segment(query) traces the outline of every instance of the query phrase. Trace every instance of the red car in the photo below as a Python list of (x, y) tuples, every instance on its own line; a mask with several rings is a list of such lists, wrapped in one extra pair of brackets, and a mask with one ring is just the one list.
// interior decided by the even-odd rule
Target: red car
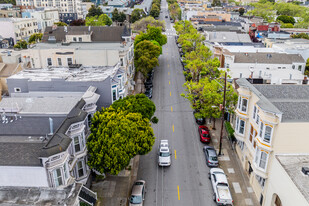
[(210, 133), (208, 127), (207, 127), (203, 125), (202, 125), (198, 127), (199, 137), (200, 135), (200, 141), (205, 143), (209, 143), (211, 138), (210, 135)]

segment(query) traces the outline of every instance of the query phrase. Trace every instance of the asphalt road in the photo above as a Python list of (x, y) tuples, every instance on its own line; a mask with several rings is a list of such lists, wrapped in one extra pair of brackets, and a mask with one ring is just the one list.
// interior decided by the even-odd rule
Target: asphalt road
[[(169, 36), (167, 44), (163, 46), (163, 53), (159, 58), (159, 62), (160, 66), (156, 68), (154, 76), (153, 100), (156, 106), (156, 111), (155, 115), (159, 118), (158, 124), (153, 125), (156, 141), (151, 152), (147, 155), (141, 156), (138, 173), (138, 179), (142, 179), (146, 181), (146, 195), (144, 204), (148, 206), (200, 206), (204, 205), (211, 206), (216, 205), (212, 199), (213, 192), (208, 177), (209, 168), (207, 167), (205, 158), (202, 149), (203, 145), (199, 140), (197, 128), (190, 104), (190, 103), (179, 95), (185, 91), (183, 85), (185, 81), (177, 47), (175, 41), (175, 32), (169, 19), (164, 17), (168, 15), (166, 0), (162, 0), (161, 8), (162, 12), (159, 19), (165, 19), (167, 28), (165, 33)], [(157, 161), (157, 153), (158, 145), (161, 139), (168, 139), (172, 152), (172, 165), (169, 167), (159, 167)]]

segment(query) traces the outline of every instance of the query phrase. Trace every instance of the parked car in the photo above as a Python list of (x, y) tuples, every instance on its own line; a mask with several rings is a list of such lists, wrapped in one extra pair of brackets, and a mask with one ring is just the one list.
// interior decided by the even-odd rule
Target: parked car
[(131, 196), (129, 198), (129, 206), (143, 206), (143, 204), (145, 197), (146, 190), (145, 185), (146, 184), (144, 180), (137, 180), (133, 185), (131, 193)]
[(168, 142), (168, 140), (161, 140), (160, 143), (158, 150), (158, 165), (161, 166), (170, 166), (171, 164), (171, 154)]
[(212, 167), (217, 167), (218, 165), (218, 159), (216, 151), (214, 148), (215, 147), (209, 146), (204, 146), (203, 149), (204, 155), (205, 153), (206, 162), (207, 166)]
[(212, 187), (214, 192), (213, 196), (213, 200), (219, 205), (232, 206), (233, 204), (233, 200), (229, 189), (229, 185), (225, 174), (223, 170), (219, 168), (211, 168), (209, 174), (209, 178), (211, 181)]
[(147, 91), (147, 89), (149, 89), (153, 87), (153, 84), (152, 83), (148, 84), (145, 83), (144, 85)]
[(168, 18), (167, 14), (165, 17), (166, 18)]
[(201, 117), (199, 117), (199, 112), (197, 111), (193, 111), (194, 116), (196, 120), (196, 123), (199, 125), (204, 125), (206, 121), (205, 122), (205, 118)]
[(150, 99), (152, 98), (152, 93), (153, 91), (151, 87), (149, 88), (147, 88), (144, 94)]
[(210, 135), (210, 133), (208, 127), (204, 126), (205, 125), (200, 125), (198, 128), (199, 135), (200, 137), (200, 141), (205, 143), (209, 143), (211, 138)]

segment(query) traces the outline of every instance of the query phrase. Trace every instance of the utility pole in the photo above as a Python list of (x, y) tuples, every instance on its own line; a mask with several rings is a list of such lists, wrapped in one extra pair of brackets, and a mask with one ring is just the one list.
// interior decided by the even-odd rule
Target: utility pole
[(222, 115), (221, 130), (220, 136), (219, 151), (219, 157), (222, 153), (222, 142), (223, 132), (224, 122), (225, 106), (226, 89), (226, 82), (227, 76), (227, 72), (225, 72), (224, 85), (224, 89), (223, 102)]

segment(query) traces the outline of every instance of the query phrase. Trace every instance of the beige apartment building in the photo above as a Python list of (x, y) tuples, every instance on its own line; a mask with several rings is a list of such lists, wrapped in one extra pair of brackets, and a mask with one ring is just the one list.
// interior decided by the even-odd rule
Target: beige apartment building
[[(269, 177), (273, 175), (271, 169), (275, 160), (275, 155), (285, 153), (283, 154), (309, 153), (309, 140), (307, 131), (309, 127), (309, 86), (305, 85), (294, 85), (290, 84), (282, 85), (256, 84), (252, 84), (245, 79), (237, 79), (235, 83), (239, 98), (235, 111), (235, 117), (232, 122), (235, 130), (235, 136), (237, 140), (236, 151), (244, 169), (249, 178), (251, 186), (261, 204), (268, 206), (277, 204), (270, 204), (267, 198), (272, 198), (268, 191), (272, 185), (269, 181)], [(287, 187), (283, 181), (280, 187)], [(291, 205), (282, 203), (282, 205)]]

